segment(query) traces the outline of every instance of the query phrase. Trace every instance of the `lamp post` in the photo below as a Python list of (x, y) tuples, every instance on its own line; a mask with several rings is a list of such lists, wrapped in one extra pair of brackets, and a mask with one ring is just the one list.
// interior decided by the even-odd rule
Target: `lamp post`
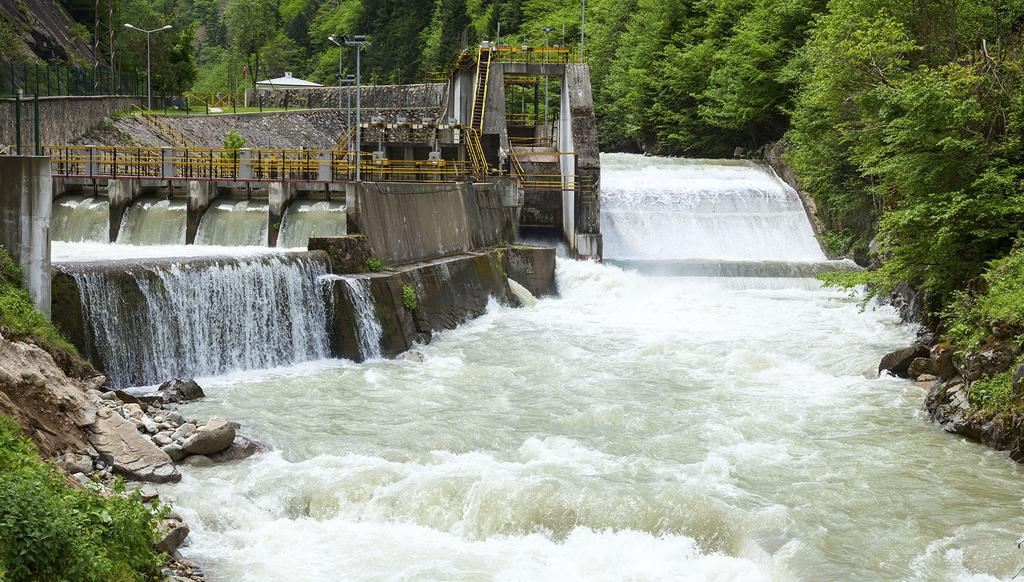
[(130, 29), (145, 33), (146, 34), (147, 50), (147, 109), (152, 110), (152, 104), (151, 70), (151, 33), (172, 29), (172, 26), (168, 24), (160, 28), (149, 30), (145, 30), (137, 27), (129, 23), (125, 23), (124, 26)]
[[(549, 103), (549, 95), (548, 76), (545, 74), (545, 83), (544, 102), (545, 106), (544, 113), (544, 124), (546, 124), (548, 119)], [(549, 34), (555, 31), (555, 28), (551, 26), (547, 26), (542, 29), (545, 35), (545, 49), (549, 48)]]
[[(356, 76), (351, 74), (347, 75), (343, 74), (343, 54), (339, 50), (339, 75), (338, 106), (340, 110), (342, 107), (342, 85), (347, 84), (355, 84), (356, 80)], [(351, 91), (347, 91), (347, 95), (345, 132), (349, 133), (352, 127), (351, 118)], [(349, 137), (346, 146), (346, 155), (351, 158), (352, 143)], [(342, 44), (333, 36), (329, 36), (328, 40), (340, 48), (344, 48)]]
[(356, 97), (356, 154), (357, 158), (356, 165), (356, 182), (361, 181), (361, 72), (361, 62), (360, 57), (362, 48), (371, 44), (364, 35), (356, 35), (350, 38), (342, 35), (341, 40), (344, 45), (356, 48), (356, 86), (357, 90)]

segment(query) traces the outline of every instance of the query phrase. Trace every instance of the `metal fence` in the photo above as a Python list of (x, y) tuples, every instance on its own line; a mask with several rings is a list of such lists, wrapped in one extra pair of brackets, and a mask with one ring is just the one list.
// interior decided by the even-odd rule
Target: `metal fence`
[(146, 80), (144, 75), (138, 75), (132, 72), (115, 72), (106, 67), (84, 68), (66, 64), (30, 63), (8, 63), (0, 65), (0, 95), (29, 94), (43, 96), (80, 96), (105, 95), (144, 96), (146, 92)]

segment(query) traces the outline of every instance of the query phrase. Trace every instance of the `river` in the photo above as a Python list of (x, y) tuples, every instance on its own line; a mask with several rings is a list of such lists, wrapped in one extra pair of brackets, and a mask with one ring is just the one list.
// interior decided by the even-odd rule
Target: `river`
[(746, 163), (657, 160), (607, 154), (603, 159), (606, 265), (558, 260), (559, 295), (522, 310), (492, 305), (486, 315), (417, 348), (424, 360), (377, 360), (362, 364), (324, 360), (203, 380), (208, 398), (186, 409), (194, 417), (217, 415), (242, 422), (242, 432), (269, 444), (274, 451), (233, 465), (184, 467), (182, 483), (162, 489), (193, 528), (185, 556), (202, 564), (211, 580), (1007, 580), (1024, 562), (1015, 542), (1024, 529), (1020, 468), (1004, 455), (944, 434), (919, 411), (924, 392), (904, 380), (874, 377), (879, 356), (914, 339), (890, 308), (862, 306), (859, 299), (804, 278), (652, 276), (616, 265), (614, 259), (673, 263), (767, 261), (797, 264), (823, 262), (793, 192), (763, 169)]

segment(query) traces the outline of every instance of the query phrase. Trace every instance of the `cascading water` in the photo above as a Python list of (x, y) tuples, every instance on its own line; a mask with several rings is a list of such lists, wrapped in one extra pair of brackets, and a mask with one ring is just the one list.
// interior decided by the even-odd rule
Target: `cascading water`
[(143, 245), (184, 245), (186, 241), (187, 202), (183, 200), (175, 199), (151, 199), (139, 199), (128, 208), (124, 214), (117, 239), (118, 244)]
[(51, 223), (51, 237), (53, 241), (76, 242), (99, 242), (106, 243), (109, 239), (109, 205), (106, 198), (89, 196), (68, 195), (61, 197), (54, 201)]
[(243, 200), (241, 201), (227, 201), (215, 202), (203, 215), (196, 236), (195, 244), (223, 246), (266, 246), (268, 242), (268, 217), (269, 203)]
[(798, 194), (763, 166), (747, 161), (716, 161), (651, 158), (622, 154), (603, 156), (602, 195), (602, 227), (606, 258), (633, 260), (764, 261), (824, 261), (825, 257), (816, 241)]
[(347, 234), (346, 207), (343, 202), (327, 201), (296, 201), (291, 204), (286, 211), (282, 221), (282, 227), (276, 245), (281, 248), (306, 248), (309, 238), (313, 236), (342, 236)]
[(354, 318), (356, 322), (356, 332), (360, 353), (365, 360), (378, 359), (382, 357), (381, 346), (382, 328), (377, 317), (369, 279), (365, 278), (344, 277), (343, 279), (353, 311)]
[(59, 267), (73, 277), (78, 285), (92, 354), (99, 359), (112, 383), (120, 387), (151, 384), (180, 376), (207, 376), (234, 370), (265, 368), (327, 357), (330, 353), (327, 332), (328, 310), (319, 278), (327, 272), (324, 264), (312, 258), (283, 255), (270, 255), (240, 259), (205, 259), (189, 261), (151, 261), (139, 266), (119, 264), (64, 264)]
[(204, 382), (209, 398), (185, 408), (194, 417), (221, 415), (241, 422), (251, 436), (274, 444), (275, 451), (235, 464), (184, 468), (182, 483), (164, 487), (192, 529), (185, 556), (201, 564), (211, 580), (495, 580), (710, 581), (873, 580), (990, 582), (1012, 578), (1024, 561), (1015, 543), (1024, 527), (1020, 504), (1021, 468), (1003, 455), (946, 435), (920, 416), (922, 390), (900, 379), (874, 376), (880, 356), (916, 337), (889, 308), (864, 308), (855, 296), (809, 284), (770, 285), (733, 268), (762, 276), (822, 260), (801, 210), (767, 172), (749, 164), (643, 159), (637, 156), (602, 156), (606, 255), (622, 259), (717, 263), (725, 270), (655, 277), (614, 265), (558, 260), (559, 298), (544, 298), (529, 310), (492, 306), (486, 315), (417, 348), (420, 358), (308, 364), (261, 374), (229, 375)]

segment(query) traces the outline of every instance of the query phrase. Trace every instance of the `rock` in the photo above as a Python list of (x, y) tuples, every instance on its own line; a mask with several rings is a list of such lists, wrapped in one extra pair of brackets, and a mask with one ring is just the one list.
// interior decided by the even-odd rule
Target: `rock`
[(181, 379), (179, 378), (165, 382), (159, 386), (156, 392), (146, 395), (147, 398), (153, 398), (163, 403), (172, 403), (189, 401), (205, 397), (205, 394), (201, 387), (192, 379)]
[(141, 420), (143, 415), (144, 414), (140, 404), (136, 403), (126, 403), (123, 408), (124, 413), (126, 417), (132, 417), (130, 418)]
[(899, 377), (906, 378), (908, 377), (909, 368), (914, 359), (928, 357), (928, 349), (922, 345), (917, 345), (891, 352), (883, 357), (878, 368), (879, 374), (884, 371), (888, 371)]
[(929, 357), (916, 357), (911, 362), (908, 368), (908, 377), (915, 379), (923, 375), (933, 375), (933, 370), (932, 363)]
[(890, 298), (892, 304), (897, 310), (903, 322), (910, 323), (920, 323), (924, 318), (924, 301), (923, 294), (919, 292), (906, 283), (900, 283), (893, 292)]
[(101, 410), (97, 416), (97, 422), (93, 425), (90, 441), (97, 451), (101, 459), (111, 466), (117, 473), (136, 480), (160, 483), (180, 480), (181, 476), (175, 468), (171, 458), (151, 441), (139, 433), (131, 423), (109, 410)]
[(72, 475), (74, 479), (84, 486), (93, 483), (86, 473), (79, 472)]
[(916, 382), (933, 382), (939, 380), (937, 376), (930, 374), (922, 374), (916, 378)]
[(185, 422), (183, 416), (179, 412), (175, 411), (169, 411), (165, 417), (165, 421), (175, 426), (179, 426)]
[(259, 453), (267, 452), (269, 449), (265, 446), (257, 441), (239, 435), (235, 437), (231, 445), (226, 449), (220, 452), (209, 455), (209, 459), (215, 463), (222, 463), (236, 461), (245, 459)]
[(138, 489), (141, 499), (144, 503), (151, 501), (158, 498), (159, 496), (158, 490), (154, 486), (147, 484)]
[(1019, 396), (1024, 390), (1024, 363), (1022, 363), (1017, 366), (1012, 375), (1012, 395), (1015, 397)]
[(982, 379), (989, 378), (1008, 369), (1012, 363), (1015, 355), (1013, 349), (1004, 343), (983, 350), (967, 354), (960, 365), (959, 370), (964, 379), (971, 382)]
[(171, 438), (176, 441), (185, 439), (192, 435), (196, 430), (196, 425), (192, 423), (185, 423), (180, 426), (172, 433)]
[(107, 377), (102, 375), (98, 375), (87, 379), (82, 382), (87, 391), (90, 390), (98, 390), (102, 391), (102, 388), (106, 386), (107, 382)]
[(172, 439), (167, 435), (163, 434), (158, 434), (153, 436), (153, 441), (158, 447), (163, 447), (172, 443)]
[(187, 454), (179, 444), (171, 443), (161, 447), (161, 450), (165, 452), (173, 462), (179, 462), (187, 456)]
[(155, 434), (159, 432), (160, 428), (154, 420), (147, 416), (143, 416), (142, 421), (145, 432), (151, 434)]
[(87, 455), (69, 452), (58, 459), (58, 465), (70, 474), (82, 473), (89, 476), (93, 471), (93, 460)]
[(943, 342), (933, 346), (930, 350), (929, 358), (932, 362), (933, 373), (941, 378), (947, 379), (955, 377), (957, 372), (953, 362), (954, 351), (952, 345), (948, 342)]
[(405, 360), (413, 362), (422, 363), (425, 361), (425, 357), (423, 353), (416, 350), (410, 350), (401, 354), (398, 358), (399, 359)]
[(193, 455), (186, 457), (182, 464), (198, 467), (205, 467), (212, 466), (214, 463), (210, 458), (204, 455)]
[(118, 400), (117, 395), (113, 392), (104, 392), (101, 397), (103, 400), (110, 401), (114, 401)]
[(235, 427), (224, 419), (214, 418), (209, 421), (203, 426), (198, 428), (195, 433), (186, 439), (182, 444), (182, 448), (188, 453), (196, 455), (205, 455), (221, 451), (231, 446), (235, 436)]
[(156, 545), (156, 549), (162, 553), (173, 554), (181, 545), (190, 533), (190, 529), (184, 521), (179, 519), (168, 518), (164, 520), (157, 526), (157, 530), (160, 536), (160, 540)]

